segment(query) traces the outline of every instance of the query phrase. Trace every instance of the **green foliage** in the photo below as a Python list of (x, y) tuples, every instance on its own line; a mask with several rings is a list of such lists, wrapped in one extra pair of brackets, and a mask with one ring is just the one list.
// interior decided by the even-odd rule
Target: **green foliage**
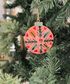
[[(45, 55), (47, 55), (47, 59), (46, 62), (47, 60), (46, 66), (44, 63), (44, 65), (37, 68), (36, 69), (36, 70), (33, 74), (30, 79), (30, 84), (68, 84), (70, 79), (69, 80), (69, 76), (66, 76), (66, 79), (65, 76), (63, 77), (64, 74), (68, 74), (63, 72), (65, 71), (61, 72), (61, 67), (62, 69), (61, 65), (62, 65), (59, 58), (57, 58), (58, 54), (57, 52), (58, 48), (59, 47), (55, 47), (53, 48)], [(63, 74), (63, 75), (62, 76), (62, 74)]]
[(43, 67), (38, 67), (34, 73), (33, 74), (31, 78), (30, 79), (30, 84), (47, 84), (47, 79), (48, 73), (47, 66), (41, 66)]
[(43, 54), (41, 55), (37, 55), (29, 54), (30, 58), (29, 60), (31, 64), (33, 67), (37, 67), (42, 66), (47, 63), (46, 60), (47, 62), (47, 57), (44, 53), (44, 56)]
[(57, 80), (57, 75), (56, 74), (57, 72), (60, 68), (60, 62), (58, 58), (56, 57), (57, 53), (56, 55), (56, 49), (58, 48), (54, 48), (49, 52), (48, 52), (47, 56), (48, 56), (47, 60), (47, 64), (41, 67), (37, 68), (35, 72), (34, 72), (32, 77), (30, 79), (30, 84), (55, 84), (59, 83)]
[(15, 62), (13, 61), (10, 63), (3, 64), (5, 65), (3, 66), (2, 67), (4, 73), (12, 74), (14, 77), (18, 75), (18, 77), (21, 77), (23, 82), (24, 81), (25, 81), (29, 79), (31, 75), (31, 70), (28, 68), (28, 64), (26, 67), (24, 63), (17, 61)]
[[(70, 66), (69, 68), (70, 60), (70, 51), (69, 53), (70, 47), (70, 37), (69, 39), (70, 33), (70, 27), (68, 23), (67, 25), (67, 19), (70, 15), (70, 0), (69, 0), (65, 3), (67, 4), (65, 4), (59, 9), (55, 9), (54, 7), (54, 10), (50, 10), (49, 14), (51, 15), (49, 17), (50, 17), (48, 21), (46, 23), (47, 26), (48, 24), (49, 28), (50, 26), (53, 31), (55, 36), (55, 45), (59, 46), (58, 47), (58, 52), (57, 50), (58, 56), (58, 58), (60, 59), (62, 66), (63, 70), (64, 71), (60, 73), (64, 74), (63, 73), (67, 74), (65, 73), (70, 73)], [(51, 12), (53, 14), (50, 14)], [(48, 17), (48, 15), (46, 16)]]
[(66, 76), (67, 84), (69, 84), (70, 82), (70, 75), (68, 76), (69, 75)]
[[(12, 19), (16, 19), (17, 22), (18, 20), (23, 27), (23, 24), (28, 27), (33, 24), (33, 19), (32, 21), (33, 17), (32, 15), (31, 17), (30, 8), (30, 7), (32, 0), (15, 0), (11, 5), (7, 4), (6, 3), (6, 8), (13, 8), (19, 6), (21, 6), (23, 10), (23, 12), (21, 13), (19, 13), (15, 16), (9, 15), (5, 15), (11, 17)], [(31, 23), (31, 24), (30, 25), (30, 23)]]
[(5, 73), (3, 73), (0, 69), (0, 84), (20, 84), (21, 80), (20, 77), (18, 80), (18, 76), (14, 77), (12, 75)]
[(12, 43), (14, 43), (14, 39), (18, 30), (18, 22), (14, 21), (3, 21), (5, 22), (1, 22), (0, 25), (0, 53), (8, 54), (11, 46), (12, 46)]
[(64, 27), (68, 27), (67, 20), (67, 19), (70, 15), (70, 1), (68, 1), (65, 5), (60, 8), (57, 7), (52, 9), (52, 11), (51, 9), (47, 15), (47, 18), (50, 17), (48, 20), (47, 22), (46, 20), (46, 25), (54, 28), (54, 32), (55, 30), (58, 31), (59, 26), (60, 28)]
[(43, 1), (37, 0), (33, 0), (31, 4), (31, 11), (35, 10), (34, 9), (34, 8), (38, 8), (39, 10), (40, 16), (44, 11), (44, 13), (48, 12), (48, 10), (53, 8), (54, 6), (53, 0), (41, 0)]
[[(53, 47), (55, 48), (51, 48), (53, 49), (51, 50), (47, 53), (48, 55), (47, 54), (48, 58), (48, 66), (47, 64), (49, 73), (48, 78), (48, 84), (56, 84), (57, 82), (57, 78), (56, 74), (57, 72), (60, 68), (60, 62), (58, 58), (57, 57), (57, 52), (56, 54), (57, 47)], [(59, 83), (59, 82), (58, 81), (58, 83)]]
[[(70, 73), (70, 67), (69, 67), (70, 65), (69, 64), (70, 64), (70, 53), (69, 50), (70, 50), (70, 39), (69, 36), (70, 36), (70, 28), (66, 28), (66, 27), (65, 28), (59, 28), (59, 32), (57, 31), (57, 35), (56, 38), (57, 38), (57, 41), (56, 44), (58, 45), (58, 50), (57, 50), (58, 56), (62, 63), (62, 67), (64, 69), (65, 73)], [(59, 33), (60, 32), (60, 33)]]
[[(18, 0), (14, 0), (16, 1), (12, 4), (5, 6), (8, 8), (13, 8), (20, 5), (22, 7), (23, 11), (22, 13), (18, 13), (15, 17), (11, 15), (6, 15), (8, 16), (15, 19), (16, 18), (16, 20), (20, 22), (20, 24), (22, 24), (23, 26), (23, 24), (27, 26), (28, 27), (32, 25), (33, 25), (36, 20), (36, 17), (34, 16), (32, 16), (31, 12), (32, 12), (35, 10), (33, 9), (38, 7), (39, 9), (39, 11), (41, 19), (43, 19), (43, 20), (43, 23), (45, 19), (42, 18), (44, 18), (44, 15), (46, 19), (47, 18), (46, 14), (51, 8), (51, 10), (56, 8), (58, 10), (57, 8), (60, 8), (56, 6), (58, 5), (59, 6), (60, 6), (59, 2), (59, 0), (20, 0), (22, 1)], [(60, 0), (64, 3), (64, 6), (65, 5), (67, 1), (65, 0), (62, 1), (63, 0)], [(63, 5), (61, 6), (62, 8), (63, 6)], [(54, 13), (55, 14), (58, 12)], [(50, 14), (50, 13), (49, 12), (49, 14)], [(51, 12), (51, 14), (52, 14), (52, 13)], [(17, 16), (18, 17), (16, 17), (16, 16)], [(52, 17), (53, 17), (53, 16), (52, 15)], [(53, 21), (54, 21), (54, 20), (53, 19)]]
[(56, 29), (60, 27), (64, 27), (68, 25), (66, 23), (68, 22), (66, 22), (68, 17), (70, 16), (70, 1), (68, 2), (67, 2), (63, 8), (58, 12), (56, 17), (52, 24), (54, 28), (55, 26)]

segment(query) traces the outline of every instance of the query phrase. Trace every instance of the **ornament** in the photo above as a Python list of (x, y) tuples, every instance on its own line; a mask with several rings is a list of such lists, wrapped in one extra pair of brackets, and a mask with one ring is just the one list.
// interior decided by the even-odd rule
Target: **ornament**
[[(52, 47), (54, 38), (53, 34), (49, 28), (45, 26), (44, 26), (41, 24), (40, 23), (37, 27), (36, 25), (29, 28), (25, 34), (24, 39), (25, 45), (27, 49), (31, 52), (35, 54), (43, 54), (47, 52), (48, 52), (48, 50)], [(36, 24), (36, 23), (35, 22), (35, 24)], [(40, 25), (40, 26), (39, 27), (39, 25)], [(41, 27), (41, 25), (42, 25), (42, 26)]]

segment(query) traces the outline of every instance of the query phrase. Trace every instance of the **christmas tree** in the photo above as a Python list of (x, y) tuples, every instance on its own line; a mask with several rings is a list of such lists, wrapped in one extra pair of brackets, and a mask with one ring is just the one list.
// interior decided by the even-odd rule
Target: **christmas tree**
[[(12, 21), (4, 23), (1, 23), (1, 27), (0, 28), (6, 28), (2, 31), (0, 31), (1, 36), (0, 43), (2, 45), (0, 50), (1, 50), (0, 52), (5, 53), (9, 53), (9, 49), (12, 43), (14, 43), (15, 47), (15, 58), (19, 60), (20, 64), (21, 65), (23, 66), (23, 70), (21, 68), (22, 72), (24, 70), (24, 73), (29, 72), (27, 75), (27, 77), (23, 76), (24, 80), (29, 80), (31, 76), (30, 82), (32, 84), (47, 84), (60, 84), (65, 82), (65, 84), (67, 84), (67, 79), (69, 78), (70, 72), (70, 65), (69, 67), (70, 61), (70, 51), (69, 53), (70, 47), (70, 37), (69, 39), (70, 33), (70, 0), (16, 0), (12, 3), (7, 3), (5, 6), (6, 9), (12, 9), (16, 7), (21, 6), (22, 10), (22, 12), (18, 12), (16, 16), (4, 14), (5, 18), (8, 17), (9, 17), (13, 20), (15, 19), (16, 21)], [(42, 21), (44, 25), (49, 27), (53, 32), (55, 36), (54, 42), (54, 46), (56, 46), (56, 53), (51, 54), (35, 55), (27, 51), (26, 47), (25, 49), (24, 40), (22, 38), (29, 27), (33, 25), (36, 20), (38, 21), (37, 15), (35, 13), (37, 10), (38, 7), (39, 17), (40, 21)], [(58, 61), (54, 59), (54, 57), (58, 58), (60, 62), (61, 63), (57, 65), (56, 68), (60, 66), (61, 67), (57, 70), (54, 68), (53, 68), (55, 65), (55, 61), (57, 61), (56, 64)], [(18, 42), (16, 38), (18, 36), (20, 35), (22, 43), (22, 47), (21, 49), (19, 44), (18, 46)], [(44, 66), (47, 65), (46, 67), (46, 71), (45, 71), (44, 75), (41, 75), (39, 70), (41, 69), (42, 74), (45, 69)], [(14, 75), (19, 74), (20, 77), (22, 75), (18, 73), (18, 72)], [(30, 73), (33, 72), (34, 72), (34, 75), (31, 77), (32, 74)], [(52, 74), (48, 72), (49, 69), (51, 73), (52, 71)], [(31, 81), (32, 79), (37, 81), (33, 82), (35, 81)], [(39, 76), (38, 79), (34, 79), (38, 77), (36, 76)], [(53, 52), (55, 51), (53, 48)], [(47, 78), (46, 80), (45, 78), (46, 76)], [(51, 53), (51, 51), (48, 52)], [(15, 71), (16, 72), (17, 68)], [(48, 61), (49, 59), (49, 63)], [(36, 73), (37, 71), (37, 75)], [(59, 79), (60, 77), (60, 81)], [(40, 79), (40, 83), (39, 81)], [(14, 67), (15, 69), (15, 66)], [(36, 68), (38, 69), (35, 69)], [(43, 78), (44, 77), (44, 80)], [(50, 82), (47, 82), (48, 81)]]

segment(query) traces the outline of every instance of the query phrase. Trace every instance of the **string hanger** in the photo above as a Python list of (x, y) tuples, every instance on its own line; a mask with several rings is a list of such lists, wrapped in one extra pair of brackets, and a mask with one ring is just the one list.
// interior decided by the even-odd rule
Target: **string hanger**
[(39, 9), (37, 7), (37, 21), (41, 22), (40, 21)]
[(40, 18), (39, 9), (38, 8), (34, 8), (33, 12), (31, 13), (34, 15), (36, 15), (36, 21), (39, 22), (40, 22)]

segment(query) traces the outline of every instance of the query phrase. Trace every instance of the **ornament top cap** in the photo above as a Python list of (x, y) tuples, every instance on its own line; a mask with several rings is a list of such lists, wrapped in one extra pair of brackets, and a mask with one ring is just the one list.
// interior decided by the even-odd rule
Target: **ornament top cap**
[(34, 25), (37, 26), (43, 26), (43, 22), (35, 22)]

